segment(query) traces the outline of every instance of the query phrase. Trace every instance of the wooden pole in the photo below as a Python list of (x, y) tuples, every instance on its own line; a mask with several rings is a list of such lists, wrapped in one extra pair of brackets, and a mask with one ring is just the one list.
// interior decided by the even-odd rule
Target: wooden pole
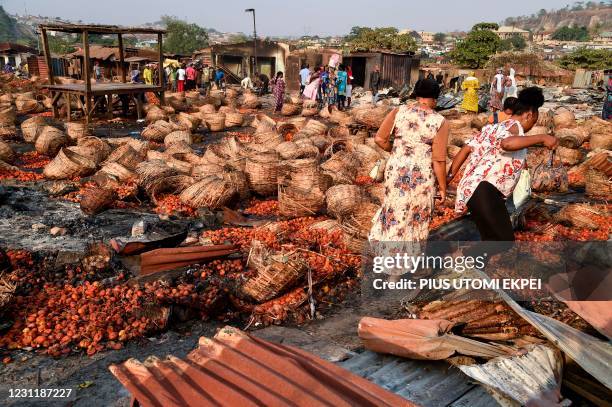
[(45, 55), (46, 65), (47, 63), (49, 85), (53, 85), (54, 83), (54, 76), (52, 66), (52, 60), (51, 55), (49, 50), (49, 46), (46, 29), (42, 29), (41, 32), (42, 42)]
[(83, 73), (85, 81), (85, 89), (86, 123), (89, 123), (91, 118), (91, 81), (90, 66), (89, 51), (88, 32), (84, 31), (82, 34), (83, 38)]
[(163, 80), (164, 76), (163, 65), (163, 59), (162, 34), (158, 32), (158, 77), (160, 90), (159, 97), (161, 105), (165, 105), (165, 95), (164, 91), (165, 89), (165, 85)]
[(120, 59), (120, 73), (121, 81), (122, 83), (126, 83), (126, 74), (124, 56), (123, 42), (123, 38), (121, 33), (119, 33), (118, 36), (119, 57)]

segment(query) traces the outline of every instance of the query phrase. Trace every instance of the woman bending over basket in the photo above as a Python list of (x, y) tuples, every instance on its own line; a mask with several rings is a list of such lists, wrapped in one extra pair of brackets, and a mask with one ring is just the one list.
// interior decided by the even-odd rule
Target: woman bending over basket
[(505, 205), (505, 200), (513, 191), (518, 181), (525, 162), (528, 147), (541, 144), (552, 150), (557, 146), (558, 141), (554, 136), (548, 135), (525, 136), (524, 133), (530, 130), (538, 120), (538, 109), (545, 103), (541, 88), (531, 87), (521, 91), (513, 108), (511, 117), (499, 123), (483, 127), (482, 132), (469, 141), (454, 158), (447, 181), (451, 182), (466, 159), (468, 160), (463, 176), (458, 186), (455, 209), (460, 213), (468, 209), (479, 230), (482, 241), (514, 241), (514, 234), (510, 217)]

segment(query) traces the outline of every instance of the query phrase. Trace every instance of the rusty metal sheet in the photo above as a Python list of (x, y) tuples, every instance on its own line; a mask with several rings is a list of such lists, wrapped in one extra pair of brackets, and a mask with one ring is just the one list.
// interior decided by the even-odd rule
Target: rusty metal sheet
[(414, 406), (414, 404), (342, 368), (299, 349), (277, 344), (253, 337), (235, 328), (225, 326), (213, 339), (201, 338), (198, 348), (189, 354), (185, 360), (171, 356), (164, 360), (149, 358), (144, 363), (131, 359), (118, 365), (111, 365), (110, 370), (142, 406), (182, 406), (187, 405), (210, 406), (284, 406), (288, 405), (305, 406)]
[(412, 359), (439, 360), (445, 359), (453, 355), (458, 354), (488, 358), (511, 355), (515, 353), (515, 349), (495, 344), (491, 344), (451, 334), (450, 331), (455, 324), (447, 320), (437, 319), (426, 320), (422, 319), (409, 319), (389, 320), (367, 317), (360, 319), (358, 327), (358, 333), (365, 347), (370, 350), (381, 353), (387, 353)]
[(175, 269), (204, 261), (212, 260), (228, 256), (239, 251), (237, 247), (233, 245), (212, 245), (208, 246), (196, 246), (176, 248), (167, 248), (157, 249), (140, 254), (140, 271), (139, 275), (146, 275), (158, 272)]

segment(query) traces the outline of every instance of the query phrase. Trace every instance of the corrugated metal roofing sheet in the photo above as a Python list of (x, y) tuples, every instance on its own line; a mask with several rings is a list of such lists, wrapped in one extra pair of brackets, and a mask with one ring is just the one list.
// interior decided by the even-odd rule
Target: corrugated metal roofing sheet
[(131, 359), (119, 365), (111, 365), (110, 370), (143, 406), (183, 406), (187, 405), (210, 406), (290, 406), (415, 406), (411, 402), (382, 388), (377, 385), (338, 366), (296, 348), (277, 344), (253, 337), (232, 327), (225, 327), (213, 339), (201, 338), (199, 348), (190, 353), (185, 360), (170, 356), (166, 360), (148, 359), (144, 363)]

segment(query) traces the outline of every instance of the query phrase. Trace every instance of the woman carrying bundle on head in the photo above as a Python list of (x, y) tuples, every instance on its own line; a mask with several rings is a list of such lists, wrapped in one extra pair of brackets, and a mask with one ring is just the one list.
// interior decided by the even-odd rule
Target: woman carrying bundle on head
[(484, 127), (481, 132), (468, 142), (454, 158), (448, 177), (448, 182), (452, 181), (464, 162), (468, 160), (463, 176), (458, 186), (455, 209), (459, 214), (468, 209), (479, 230), (482, 241), (514, 241), (514, 234), (510, 217), (505, 205), (506, 198), (511, 195), (517, 183), (526, 160), (527, 148), (536, 145), (541, 144), (552, 150), (557, 146), (558, 140), (552, 135), (542, 135), (524, 136), (538, 121), (538, 109), (545, 103), (541, 88), (531, 87), (521, 91), (513, 108), (511, 117), (499, 123)]
[(490, 95), (489, 106), (494, 112), (502, 110), (502, 101), (504, 94), (504, 88), (506, 80), (501, 67), (497, 72), (492, 81), (490, 87)]

